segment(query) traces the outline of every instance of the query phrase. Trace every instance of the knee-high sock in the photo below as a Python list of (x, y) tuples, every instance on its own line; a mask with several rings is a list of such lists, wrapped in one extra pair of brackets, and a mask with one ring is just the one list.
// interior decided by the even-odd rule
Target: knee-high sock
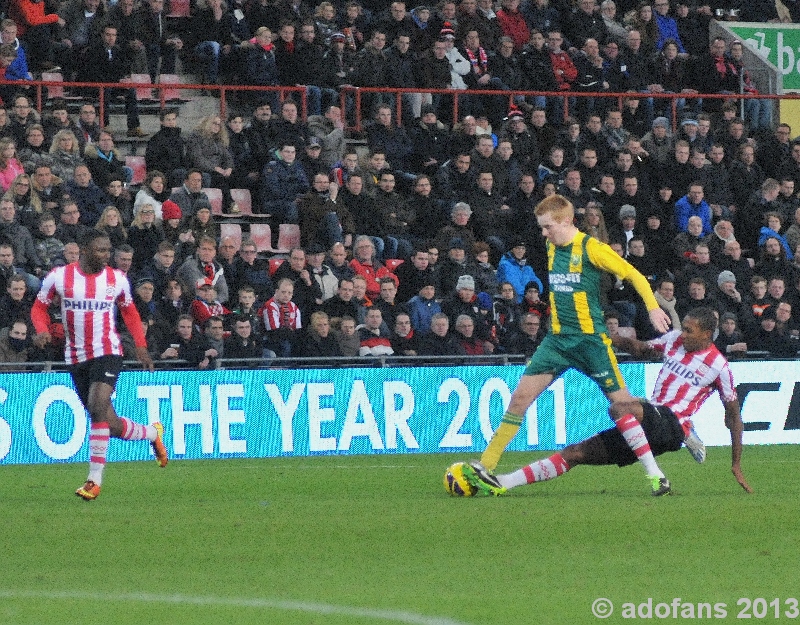
[(508, 488), (549, 480), (560, 476), (566, 472), (571, 468), (560, 453), (558, 451), (549, 457), (535, 462), (509, 474), (499, 475), (497, 477), (501, 485)]
[(125, 440), (142, 440), (155, 441), (157, 434), (155, 427), (151, 425), (146, 425), (135, 422), (126, 417), (119, 416), (119, 418), (122, 423), (123, 430), (121, 438)]
[(102, 476), (105, 465), (110, 435), (109, 430), (109, 425), (107, 422), (91, 423), (89, 443), (90, 458), (88, 479), (99, 485), (102, 483)]
[(505, 449), (517, 433), (521, 426), (524, 416), (516, 415), (507, 411), (503, 416), (499, 426), (481, 457), (481, 463), (488, 469), (493, 471), (496, 467)]
[(631, 413), (624, 416), (616, 422), (616, 426), (619, 431), (644, 468), (648, 476), (664, 477), (663, 472), (659, 468), (651, 449), (645, 433), (640, 423)]

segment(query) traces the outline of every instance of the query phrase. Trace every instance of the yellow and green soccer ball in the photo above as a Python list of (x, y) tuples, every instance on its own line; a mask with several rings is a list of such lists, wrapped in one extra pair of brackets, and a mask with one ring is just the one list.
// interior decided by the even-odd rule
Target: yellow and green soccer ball
[(447, 468), (443, 480), (444, 488), (451, 496), (466, 497), (470, 497), (474, 495), (477, 489), (473, 488), (468, 482), (463, 473), (464, 462), (456, 462)]

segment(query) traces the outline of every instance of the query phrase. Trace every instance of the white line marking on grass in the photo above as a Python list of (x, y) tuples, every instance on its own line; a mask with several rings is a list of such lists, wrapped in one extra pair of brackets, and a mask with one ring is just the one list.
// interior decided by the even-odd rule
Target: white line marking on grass
[[(296, 466), (282, 465), (278, 468), (282, 471), (295, 470), (311, 470), (330, 469), (353, 470), (378, 469), (419, 469), (424, 467), (417, 465), (389, 465), (383, 464), (381, 465), (361, 465), (357, 466), (349, 465), (333, 465), (321, 467), (320, 465), (298, 465)], [(244, 469), (263, 469), (265, 466), (258, 464), (238, 464), (234, 466), (216, 467), (215, 470), (234, 470), (238, 471)]]
[[(349, 470), (378, 469), (417, 469), (422, 467), (415, 465), (363, 465), (359, 466), (347, 465), (333, 465), (329, 467), (326, 465), (325, 469), (334, 468), (332, 469)], [(316, 470), (320, 469), (320, 465), (301, 465), (297, 467), (297, 469), (310, 470)], [(281, 467), (282, 470), (287, 467)]]
[(326, 614), (375, 619), (411, 625), (470, 625), (445, 617), (435, 617), (416, 614), (404, 611), (384, 610), (342, 606), (320, 603), (279, 600), (191, 596), (177, 594), (173, 595), (161, 595), (146, 593), (95, 593), (83, 591), (52, 591), (6, 590), (0, 589), (0, 597), (9, 599), (32, 598), (55, 600), (63, 599), (84, 601), (89, 600), (121, 602), (162, 603), (203, 606), (224, 606), (276, 610), (298, 611), (316, 614)]

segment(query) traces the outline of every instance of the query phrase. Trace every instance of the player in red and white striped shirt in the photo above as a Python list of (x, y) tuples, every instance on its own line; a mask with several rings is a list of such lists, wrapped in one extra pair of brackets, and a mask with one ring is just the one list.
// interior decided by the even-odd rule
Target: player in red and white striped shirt
[[(613, 338), (614, 345), (637, 357), (662, 357), (664, 361), (649, 402), (642, 400), (621, 405), (617, 403), (608, 408), (614, 420), (625, 414), (632, 414), (641, 424), (654, 455), (679, 450), (684, 443), (698, 462), (704, 462), (706, 449), (693, 430), (691, 418), (716, 389), (725, 408), (725, 423), (731, 434), (733, 476), (746, 492), (753, 492), (740, 469), (743, 426), (733, 378), (727, 361), (711, 340), (717, 321), (710, 308), (697, 308), (688, 313), (682, 323), (682, 330), (676, 330), (647, 343), (624, 337)], [(611, 428), (580, 443), (568, 446), (561, 451), (509, 474), (494, 476), (477, 463), (465, 467), (465, 476), (481, 493), (497, 495), (517, 486), (553, 479), (580, 464), (626, 466), (637, 462), (635, 453), (615, 428)]]
[(692, 427), (691, 417), (697, 412), (708, 397), (716, 390), (724, 404), (737, 401), (734, 379), (727, 360), (713, 343), (698, 350), (690, 337), (688, 345), (682, 332), (676, 330), (666, 334), (659, 338), (648, 342), (648, 346), (660, 354), (664, 362), (655, 384), (651, 400), (652, 404), (668, 407), (676, 416), (688, 436)]
[(159, 423), (146, 426), (117, 415), (110, 399), (123, 364), (121, 340), (115, 326), (115, 307), (119, 308), (122, 318), (133, 336), (138, 360), (153, 372), (153, 363), (149, 355), (140, 317), (133, 302), (129, 281), (123, 273), (108, 266), (111, 253), (111, 244), (107, 234), (92, 229), (82, 242), (79, 261), (52, 270), (44, 280), (31, 312), (32, 321), (37, 332), (33, 342), (41, 348), (51, 341), (48, 308), (56, 295), (60, 296), (66, 342), (65, 358), (78, 394), (91, 419), (89, 475), (85, 484), (75, 494), (86, 500), (93, 500), (99, 495), (110, 437), (132, 440), (150, 440), (159, 466), (166, 466), (169, 457), (163, 442), (163, 426)]

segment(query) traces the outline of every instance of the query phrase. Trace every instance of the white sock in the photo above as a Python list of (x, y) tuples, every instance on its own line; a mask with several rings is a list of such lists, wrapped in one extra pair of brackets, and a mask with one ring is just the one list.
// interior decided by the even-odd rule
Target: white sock
[(561, 454), (557, 452), (547, 458), (542, 459), (511, 473), (497, 476), (498, 480), (502, 486), (508, 489), (536, 482), (545, 481), (558, 477), (569, 470), (570, 467)]

